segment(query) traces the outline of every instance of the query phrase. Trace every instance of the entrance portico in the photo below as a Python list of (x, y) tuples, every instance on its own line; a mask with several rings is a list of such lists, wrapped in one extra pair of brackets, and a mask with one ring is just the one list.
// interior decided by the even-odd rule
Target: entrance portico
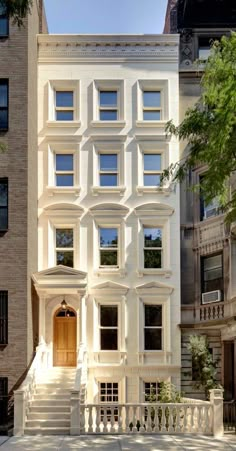
[[(39, 297), (39, 344), (45, 344), (47, 351), (46, 353), (47, 357), (45, 364), (47, 367), (56, 366), (76, 366), (77, 358), (77, 353), (80, 343), (86, 343), (86, 334), (85, 327), (86, 321), (85, 302), (85, 298), (87, 283), (87, 273), (61, 265), (58, 266), (35, 273), (32, 277), (35, 287)], [(61, 307), (64, 303), (64, 309)]]

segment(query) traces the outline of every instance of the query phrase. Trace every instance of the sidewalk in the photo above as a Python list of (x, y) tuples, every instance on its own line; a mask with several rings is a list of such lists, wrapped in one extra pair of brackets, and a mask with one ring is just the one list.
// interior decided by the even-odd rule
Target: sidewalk
[(220, 440), (207, 436), (174, 435), (150, 436), (138, 435), (132, 436), (128, 435), (112, 436), (82, 436), (78, 437), (60, 436), (42, 436), (4, 437), (0, 437), (0, 443), (1, 451), (30, 451), (34, 450), (43, 451), (59, 450), (62, 451), (73, 450), (96, 451), (162, 451), (167, 450), (172, 451), (213, 450), (211, 449), (225, 451), (236, 450), (236, 435), (226, 435)]

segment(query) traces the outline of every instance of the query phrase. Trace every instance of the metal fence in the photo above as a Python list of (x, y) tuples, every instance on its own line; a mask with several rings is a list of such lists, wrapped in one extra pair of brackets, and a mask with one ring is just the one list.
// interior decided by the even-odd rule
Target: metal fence
[(12, 395), (0, 395), (0, 435), (6, 435), (10, 434), (13, 430), (14, 422), (14, 399)]
[(236, 402), (234, 399), (233, 401), (225, 402), (224, 401), (223, 408), (223, 414), (224, 430), (226, 431), (235, 432), (236, 434)]

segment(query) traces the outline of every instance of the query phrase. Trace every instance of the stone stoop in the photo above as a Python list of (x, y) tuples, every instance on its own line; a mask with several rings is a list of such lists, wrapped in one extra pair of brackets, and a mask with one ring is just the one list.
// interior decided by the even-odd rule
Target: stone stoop
[(74, 385), (76, 370), (73, 368), (67, 368), (55, 367), (51, 369), (48, 369), (41, 373), (37, 379), (36, 389), (32, 400), (29, 407), (25, 425), (25, 435), (70, 435), (70, 395)]

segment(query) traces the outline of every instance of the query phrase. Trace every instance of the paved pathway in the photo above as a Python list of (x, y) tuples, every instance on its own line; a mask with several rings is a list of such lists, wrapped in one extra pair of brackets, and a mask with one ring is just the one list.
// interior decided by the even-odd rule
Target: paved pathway
[(158, 436), (132, 436), (128, 435), (124, 436), (82, 436), (78, 437), (58, 436), (42, 436), (6, 437), (0, 437), (0, 443), (1, 451), (51, 451), (55, 450), (64, 451), (72, 450), (93, 451), (163, 451), (167, 450), (172, 451), (185, 451), (220, 450), (225, 451), (236, 450), (236, 435), (226, 435), (220, 440), (214, 439), (213, 437), (199, 436), (196, 437), (187, 435), (170, 436), (166, 435)]

